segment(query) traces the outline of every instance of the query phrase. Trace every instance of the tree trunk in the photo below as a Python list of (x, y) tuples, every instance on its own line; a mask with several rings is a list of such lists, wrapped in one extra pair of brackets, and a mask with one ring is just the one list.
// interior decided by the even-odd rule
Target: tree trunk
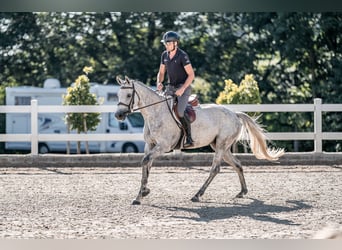
[[(86, 118), (86, 114), (83, 114), (84, 129), (85, 133), (86, 135), (87, 133), (87, 125)], [(89, 146), (88, 141), (85, 141), (86, 153), (87, 154), (89, 154)]]
[[(67, 114), (67, 133), (70, 134), (70, 124), (69, 117)], [(70, 152), (70, 142), (68, 139), (67, 144), (67, 152), (66, 152), (69, 156)]]
[[(81, 154), (81, 145), (80, 141), (77, 141), (77, 154)], [(79, 128), (78, 130), (77, 128), (77, 133), (80, 134)]]

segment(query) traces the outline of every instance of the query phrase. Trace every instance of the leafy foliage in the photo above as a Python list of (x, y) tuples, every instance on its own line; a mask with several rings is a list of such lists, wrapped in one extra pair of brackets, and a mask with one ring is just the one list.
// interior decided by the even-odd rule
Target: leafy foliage
[[(205, 102), (215, 102), (225, 85), (225, 80), (229, 77), (233, 82), (237, 82), (244, 77), (247, 72), (253, 75), (258, 84), (262, 103), (268, 104), (281, 103), (313, 103), (313, 98), (322, 98), (324, 103), (342, 103), (342, 14), (338, 12), (310, 13), (306, 12), (254, 12), (240, 13), (164, 12), (106, 12), (102, 13), (46, 12), (33, 13), (23, 12), (1, 12), (0, 17), (0, 84), (41, 86), (46, 78), (58, 78), (64, 86), (68, 86), (74, 80), (74, 69), (89, 65), (94, 68), (93, 79), (102, 83), (114, 83), (116, 75), (127, 75), (154, 86), (160, 61), (160, 54), (165, 49), (159, 41), (166, 30), (175, 30), (181, 34), (180, 46), (189, 54), (197, 79), (202, 79), (193, 87)], [(311, 114), (280, 114), (263, 115), (263, 123), (269, 127), (268, 131), (281, 131), (285, 128), (291, 131), (306, 131), (312, 129), (312, 124), (307, 124)], [(328, 113), (322, 127), (331, 131), (342, 131), (342, 115)], [(325, 150), (335, 152), (337, 142), (329, 141), (324, 144)], [(311, 148), (304, 143), (296, 148)]]
[[(99, 105), (95, 94), (90, 94), (90, 88), (89, 79), (87, 75), (89, 73), (93, 70), (87, 66), (82, 70), (86, 73), (80, 76), (75, 80), (75, 85), (67, 89), (67, 94), (63, 96), (63, 105)], [(97, 125), (100, 123), (100, 113), (68, 113), (64, 119), (70, 124), (70, 128), (77, 130), (78, 133), (82, 132), (86, 132), (89, 130), (96, 130)]]
[(207, 103), (211, 102), (210, 94), (211, 88), (211, 86), (209, 82), (204, 79), (199, 77), (195, 77), (194, 81), (192, 85), (192, 92), (196, 94), (197, 95), (200, 102), (201, 103)]
[(227, 80), (225, 80), (225, 86), (224, 90), (220, 93), (216, 101), (219, 104), (260, 104), (261, 100), (258, 85), (256, 81), (254, 79), (253, 75), (245, 75), (244, 79), (241, 82), (239, 86), (232, 81), (231, 79)]

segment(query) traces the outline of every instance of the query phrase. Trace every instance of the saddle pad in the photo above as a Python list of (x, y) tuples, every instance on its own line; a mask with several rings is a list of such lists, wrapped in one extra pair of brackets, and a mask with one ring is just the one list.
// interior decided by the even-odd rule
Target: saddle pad
[(190, 105), (195, 107), (199, 105), (199, 101), (197, 95), (195, 94), (191, 94), (193, 95), (190, 95), (188, 100), (188, 104), (190, 104)]

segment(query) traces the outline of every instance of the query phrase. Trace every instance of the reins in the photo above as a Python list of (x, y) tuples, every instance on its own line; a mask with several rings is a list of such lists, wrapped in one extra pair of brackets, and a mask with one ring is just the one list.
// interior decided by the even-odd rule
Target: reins
[(131, 88), (131, 86), (122, 86), (121, 89), (133, 89), (132, 96), (131, 100), (130, 100), (129, 104), (123, 103), (124, 102), (119, 102), (118, 105), (120, 105), (127, 106), (131, 112), (137, 111), (148, 107), (153, 106), (160, 103), (165, 102), (172, 99), (173, 97), (173, 96), (165, 98), (166, 99), (157, 102), (146, 105), (142, 107), (134, 108), (134, 95), (136, 94), (140, 101), (140, 96), (138, 94), (135, 89), (134, 85), (133, 83)]
[(153, 103), (146, 105), (142, 107), (134, 108), (131, 110), (135, 111), (143, 109), (148, 107), (153, 106), (160, 103), (165, 102), (172, 99), (174, 97), (170, 97), (166, 98), (163, 100)]
[[(134, 107), (134, 97), (136, 94), (140, 102), (140, 97), (138, 93), (136, 92), (134, 84), (132, 82), (132, 86), (121, 86), (121, 89), (133, 89), (132, 96), (130, 101), (129, 104), (123, 103), (124, 102), (119, 102), (118, 105), (122, 105), (127, 107), (129, 108), (129, 112), (128, 113), (134, 112), (148, 107), (156, 105), (160, 103), (167, 102), (167, 106), (170, 113), (172, 117), (176, 123), (179, 128), (182, 129), (182, 125), (180, 125), (180, 123), (176, 118), (169, 103), (166, 101), (171, 100), (176, 96), (174, 96), (170, 95), (164, 99), (160, 101), (155, 102), (141, 107), (135, 108)], [(164, 96), (161, 97), (165, 97), (165, 94)]]

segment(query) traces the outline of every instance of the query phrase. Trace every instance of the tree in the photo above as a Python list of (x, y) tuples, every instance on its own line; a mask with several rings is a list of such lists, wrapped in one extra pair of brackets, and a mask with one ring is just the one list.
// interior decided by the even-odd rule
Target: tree
[[(240, 82), (240, 85), (235, 84), (231, 79), (225, 81), (225, 87), (223, 91), (221, 91), (215, 103), (222, 104), (260, 104), (261, 102), (260, 94), (258, 86), (258, 83), (254, 80), (254, 76), (251, 74), (245, 75), (244, 79)], [(246, 145), (244, 145), (244, 151), (247, 151)], [(235, 144), (234, 149), (236, 153), (237, 149)], [(254, 116), (257, 114), (248, 114)]]
[[(89, 65), (95, 69), (92, 78), (101, 83), (113, 83), (117, 75), (127, 75), (153, 86), (156, 81), (156, 75), (160, 61), (160, 55), (164, 48), (160, 40), (166, 30), (176, 30), (181, 36), (180, 46), (188, 52), (197, 77), (204, 80), (209, 89), (205, 94), (206, 101), (214, 103), (225, 84), (225, 79), (230, 79), (234, 82), (240, 81), (246, 73), (253, 74), (259, 86), (262, 103), (312, 103), (314, 98), (321, 97), (325, 103), (339, 103), (342, 99), (342, 48), (341, 44), (342, 24), (342, 16), (340, 12), (309, 13), (285, 12), (249, 12), (245, 13), (203, 12), (141, 12), (115, 12), (93, 13), (53, 12), (45, 13), (9, 12), (0, 14), (0, 84), (8, 84), (41, 86), (47, 77), (58, 78), (64, 86), (68, 86), (74, 79), (74, 69)], [(314, 124), (306, 122), (311, 119), (310, 114), (295, 114), (281, 113), (264, 115), (262, 121), (269, 131), (312, 131)], [(331, 131), (340, 131), (342, 127), (342, 117), (338, 114), (328, 113), (322, 128)], [(337, 142), (323, 142), (326, 150), (335, 150)], [(301, 142), (298, 148), (306, 150), (313, 148), (313, 143)], [(290, 144), (287, 149), (293, 150)]]
[[(99, 105), (95, 94), (90, 94), (90, 88), (89, 79), (87, 75), (92, 71), (92, 67), (86, 67), (82, 70), (85, 74), (79, 76), (75, 81), (75, 85), (67, 89), (67, 94), (63, 96), (63, 105)], [(97, 125), (100, 123), (100, 113), (68, 113), (65, 117), (66, 122), (69, 130), (77, 129), (76, 130), (78, 134), (82, 133), (87, 133), (88, 130), (92, 131), (96, 130)], [(78, 140), (77, 147), (77, 153), (80, 154), (80, 143)], [(86, 140), (86, 153), (89, 154), (88, 142)]]
[(195, 77), (194, 81), (192, 85), (192, 92), (197, 95), (200, 102), (201, 103), (210, 103), (211, 101), (210, 93), (211, 89), (211, 87), (210, 83), (205, 80), (204, 79), (199, 77)]
[(254, 79), (254, 75), (250, 74), (245, 76), (241, 82), (239, 86), (230, 79), (225, 81), (225, 86), (224, 91), (220, 92), (219, 96), (216, 101), (219, 104), (260, 104), (261, 102), (260, 94), (258, 84)]
[[(246, 13), (242, 17), (243, 23), (250, 28), (250, 34), (257, 38), (253, 43), (253, 50), (258, 51), (256, 63), (260, 77), (258, 81), (262, 90), (263, 102), (268, 103), (312, 103), (314, 98), (322, 98), (324, 102), (338, 102), (342, 99), (341, 90), (341, 72), (337, 73), (337, 69), (342, 67), (341, 38), (342, 27), (340, 13), (264, 13), (260, 15)], [(282, 113), (265, 116), (264, 124), (270, 124), (275, 120), (279, 121), (276, 131), (299, 131), (304, 132), (313, 130), (313, 123), (307, 121), (312, 120), (311, 114)], [(302, 148), (307, 151), (314, 148), (312, 142), (302, 141), (294, 145), (294, 149), (289, 146), (290, 151)], [(334, 150), (335, 142), (324, 142), (324, 150)], [(341, 118), (328, 113), (326, 122), (331, 118), (341, 125)], [(322, 127), (328, 127), (325, 122)], [(339, 91), (339, 95), (334, 91)], [(338, 129), (342, 128), (339, 124)]]
[(37, 23), (36, 15), (32, 13), (6, 13), (0, 12), (0, 19), (1, 33), (0, 38), (0, 82), (3, 84), (11, 84), (30, 85), (34, 82), (30, 82), (29, 79), (38, 79), (42, 71), (42, 62), (40, 57), (41, 53), (40, 48), (41, 35), (39, 27)]

